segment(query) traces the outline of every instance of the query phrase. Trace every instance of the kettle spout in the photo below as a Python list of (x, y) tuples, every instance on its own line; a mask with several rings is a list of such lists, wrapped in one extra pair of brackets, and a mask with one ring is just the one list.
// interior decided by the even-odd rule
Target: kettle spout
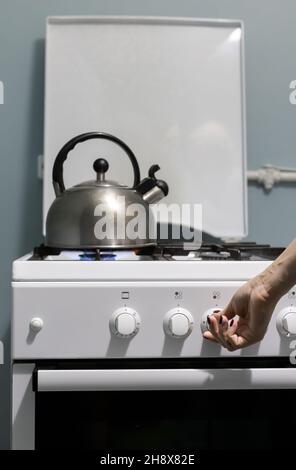
[(157, 183), (149, 190), (142, 195), (143, 199), (149, 204), (153, 204), (158, 202), (168, 194), (168, 184), (161, 180), (157, 180)]
[(167, 183), (162, 180), (158, 180), (155, 176), (155, 173), (161, 168), (157, 165), (153, 165), (149, 170), (148, 177), (144, 178), (136, 188), (137, 192), (141, 194), (144, 200), (149, 204), (153, 204), (158, 202), (168, 194), (169, 190)]

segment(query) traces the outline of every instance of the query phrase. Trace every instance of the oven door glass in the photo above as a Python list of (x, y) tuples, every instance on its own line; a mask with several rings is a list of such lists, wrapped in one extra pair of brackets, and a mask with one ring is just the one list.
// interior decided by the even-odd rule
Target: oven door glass
[[(295, 390), (288, 389), (276, 390), (201, 390), (104, 390), (87, 390), (87, 384), (79, 390), (72, 390), (68, 380), (63, 388), (47, 383), (36, 392), (35, 423), (35, 444), (37, 449), (130, 450), (268, 450), (293, 448), (296, 417)], [(88, 383), (88, 387), (92, 388), (93, 384)]]

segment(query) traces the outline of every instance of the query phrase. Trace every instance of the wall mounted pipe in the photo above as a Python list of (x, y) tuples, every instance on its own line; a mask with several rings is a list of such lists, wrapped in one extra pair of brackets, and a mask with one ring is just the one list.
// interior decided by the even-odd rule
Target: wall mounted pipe
[(284, 169), (270, 165), (266, 165), (258, 170), (251, 170), (247, 172), (247, 177), (249, 182), (255, 182), (263, 186), (266, 191), (271, 191), (275, 184), (286, 183), (296, 183), (296, 169)]

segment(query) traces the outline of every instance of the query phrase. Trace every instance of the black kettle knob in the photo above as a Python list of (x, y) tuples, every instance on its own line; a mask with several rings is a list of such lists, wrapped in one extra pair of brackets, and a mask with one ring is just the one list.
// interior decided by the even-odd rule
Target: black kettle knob
[(104, 174), (108, 171), (109, 167), (108, 161), (102, 158), (100, 158), (96, 160), (95, 161), (93, 164), (93, 169), (94, 169), (96, 173)]

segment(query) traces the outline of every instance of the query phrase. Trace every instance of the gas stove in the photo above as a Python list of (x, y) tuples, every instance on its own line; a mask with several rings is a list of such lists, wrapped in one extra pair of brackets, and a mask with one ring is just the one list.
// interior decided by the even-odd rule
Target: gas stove
[[(286, 294), (277, 305), (266, 334), (262, 341), (247, 348), (231, 352), (203, 338), (208, 314), (218, 311), (226, 305), (240, 285), (267, 267), (281, 252), (283, 248), (273, 248), (267, 245), (210, 243), (202, 245), (198, 250), (185, 251), (182, 246), (172, 244), (160, 245), (147, 249), (123, 251), (57, 250), (42, 246), (15, 262), (13, 266), (13, 310), (12, 333), (13, 381), (13, 448), (20, 449), (72, 447), (83, 448), (111, 448), (122, 445), (122, 428), (134, 443), (141, 429), (146, 430), (140, 440), (142, 447), (151, 439), (150, 425), (152, 415), (157, 423), (176, 423), (176, 436), (184, 447), (197, 425), (190, 427), (192, 416), (197, 424), (206, 406), (208, 419), (211, 412), (210, 404), (204, 406), (209, 397), (204, 394), (214, 390), (213, 400), (230, 400), (238, 410), (241, 396), (234, 393), (251, 389), (257, 392), (255, 403), (262, 401), (260, 392), (272, 389), (296, 389), (296, 378), (290, 355), (296, 347), (296, 287)], [(179, 431), (179, 421), (187, 419), (185, 438)], [(112, 415), (105, 416), (105, 410), (115, 409)], [(155, 403), (166, 404), (155, 411)], [(185, 403), (190, 403), (190, 409), (184, 412)], [(262, 410), (258, 408), (258, 417), (262, 418)], [(281, 400), (277, 394), (272, 400)]]

